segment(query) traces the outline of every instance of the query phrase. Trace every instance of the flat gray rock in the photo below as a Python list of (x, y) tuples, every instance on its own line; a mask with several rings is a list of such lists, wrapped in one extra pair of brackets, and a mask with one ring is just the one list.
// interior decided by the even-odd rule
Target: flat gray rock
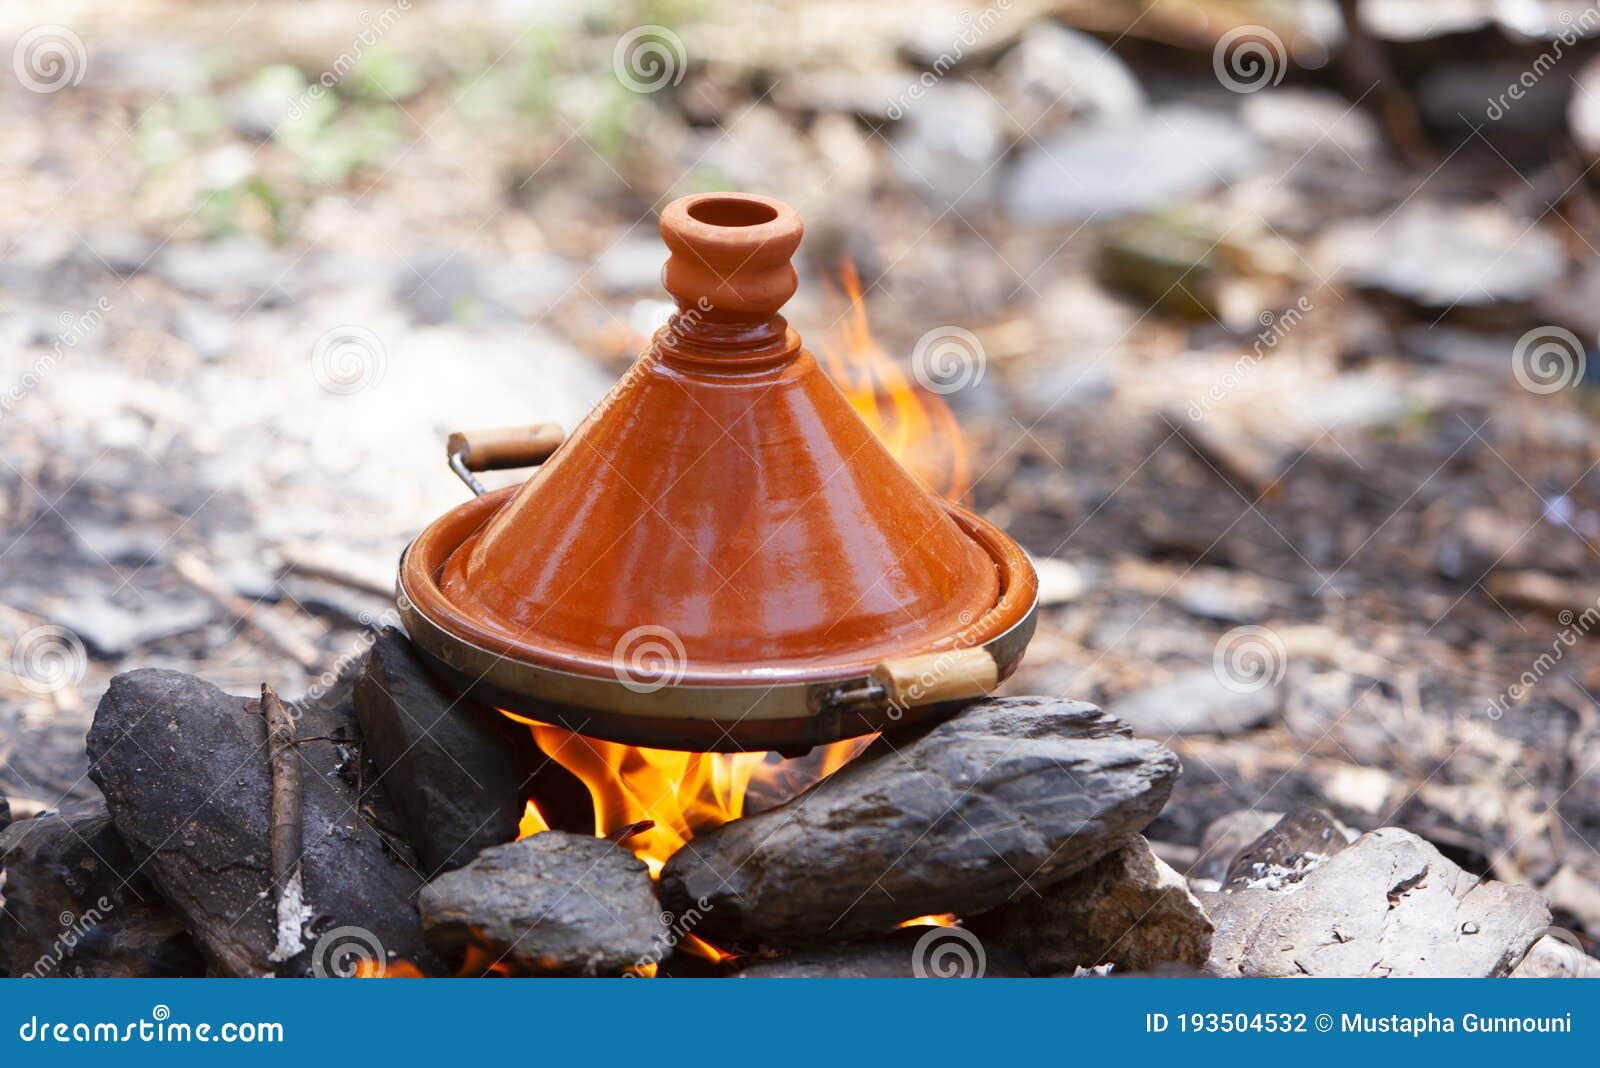
[(1032, 974), (1042, 976), (1073, 976), (1079, 969), (1111, 964), (1120, 972), (1147, 972), (1173, 967), (1199, 970), (1207, 961), (1214, 926), (1180, 874), (1157, 858), (1144, 838), (1136, 836), (1128, 844), (1037, 896), (1003, 908), (988, 920), (997, 942), (1018, 954)]
[(355, 789), (344, 771), (354, 769), (356, 735), (353, 710), (309, 703), (300, 709), (296, 732), (303, 738), (347, 737), (350, 742), (309, 741), (298, 746), (302, 784), (305, 904), (304, 951), (282, 965), (269, 959), (276, 945), (276, 916), (270, 893), (270, 775), (265, 724), (253, 701), (229, 695), (202, 680), (174, 671), (146, 669), (115, 676), (99, 706), (87, 739), (91, 778), (102, 788), (117, 830), (137, 863), (198, 942), (215, 971), (225, 975), (303, 974), (335, 965), (315, 954), (316, 943), (329, 931), (359, 929), (364, 956), (406, 959), (426, 972), (436, 966), (424, 941), (413, 898), (422, 881), (402, 840), (385, 834), (371, 814), (388, 809), (378, 790), (362, 796), (363, 818), (357, 826)]
[(593, 262), (592, 272), (595, 281), (606, 293), (623, 294), (642, 292), (654, 293), (660, 290), (662, 271), (667, 254), (654, 235), (642, 235), (626, 238), (605, 249)]
[(1117, 715), (1141, 734), (1163, 739), (1175, 735), (1232, 735), (1258, 727), (1276, 718), (1282, 708), (1284, 689), (1282, 682), (1264, 678), (1230, 685), (1211, 667), (1188, 671), (1161, 685), (1124, 697), (1116, 703)]
[(920, 98), (906, 103), (901, 121), (893, 130), (893, 164), (902, 181), (932, 206), (962, 210), (981, 208), (991, 200), (999, 172), (997, 162), (1006, 147), (1000, 131), (1004, 117), (989, 95), (972, 84), (949, 81), (930, 86)]
[(1542, 897), (1532, 888), (1480, 879), (1465, 872), (1423, 839), (1395, 827), (1369, 832), (1313, 869), (1301, 882), (1277, 889), (1254, 886), (1201, 898), (1219, 924), (1210, 967), (1215, 973), (1254, 976), (1383, 976), (1486, 977), (1507, 975), (1546, 931), (1550, 914)]
[(397, 302), (405, 306), (417, 322), (433, 325), (459, 320), (470, 322), (485, 313), (485, 289), (482, 269), (473, 258), (457, 250), (428, 250), (412, 256), (395, 271), (391, 291)]
[(1027, 27), (1017, 45), (1002, 57), (995, 68), (999, 91), (1005, 96), (1006, 109), (1012, 119), (1035, 135), (1063, 124), (1088, 119), (1126, 118), (1136, 115), (1144, 105), (1145, 95), (1136, 75), (1106, 44), (1091, 36), (1053, 22), (1038, 21)]
[(1187, 106), (1173, 106), (1141, 112), (1137, 115), (1083, 126), (1070, 126), (1036, 144), (1029, 144), (1006, 176), (1000, 196), (1010, 218), (1021, 223), (1046, 224), (1110, 218), (1163, 207), (1207, 192), (1255, 166), (1263, 156), (1259, 144), (1240, 124), (1228, 116)]
[(786, 805), (709, 830), (670, 859), (661, 875), (662, 898), (673, 912), (702, 899), (711, 906), (697, 932), (714, 942), (792, 947), (885, 932), (907, 918), (938, 913), (975, 914), (1060, 881), (1091, 864), (1150, 822), (1165, 803), (1179, 766), (1175, 755), (1157, 743), (1133, 738), (1125, 725), (1092, 705), (1060, 699), (1010, 698), (981, 702), (931, 729), (877, 742), (858, 759)]
[(522, 840), (484, 850), (469, 866), (440, 876), (424, 887), (418, 901), (429, 939), (442, 956), (454, 959), (473, 943), (488, 951), (494, 960), (512, 963), (525, 973), (543, 974), (614, 975), (638, 963), (660, 960), (668, 937), (645, 864), (607, 839), (548, 830)]
[(198, 296), (217, 299), (228, 298), (268, 306), (283, 304), (295, 298), (294, 285), (290, 275), (296, 263), (293, 258), (253, 238), (237, 236), (205, 242), (167, 244), (152, 261), (153, 270), (176, 287)]
[(1530, 302), (1544, 295), (1561, 277), (1567, 263), (1558, 237), (1517, 217), (1495, 204), (1469, 207), (1415, 200), (1392, 217), (1340, 225), (1332, 229), (1327, 242), (1339, 273), (1361, 287), (1386, 291), (1423, 308), (1476, 307), (1497, 304)]

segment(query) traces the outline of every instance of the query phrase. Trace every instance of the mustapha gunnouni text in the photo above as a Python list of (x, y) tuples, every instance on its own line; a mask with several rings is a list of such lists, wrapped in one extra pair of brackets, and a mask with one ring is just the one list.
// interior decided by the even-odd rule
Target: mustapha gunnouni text
[(1342, 1013), (1339, 1018), (1340, 1031), (1344, 1033), (1396, 1033), (1421, 1035), (1462, 1032), (1468, 1033), (1512, 1034), (1525, 1033), (1570, 1033), (1572, 1029), (1571, 1013), (1546, 1017), (1522, 1016), (1490, 1016), (1468, 1012), (1457, 1017), (1436, 1015), (1431, 1012), (1424, 1016), (1379, 1015), (1359, 1013)]

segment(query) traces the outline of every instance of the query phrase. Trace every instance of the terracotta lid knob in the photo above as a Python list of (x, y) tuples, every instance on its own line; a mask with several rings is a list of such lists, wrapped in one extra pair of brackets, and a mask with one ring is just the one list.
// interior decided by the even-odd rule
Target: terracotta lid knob
[(799, 280), (790, 262), (803, 234), (803, 222), (791, 208), (778, 200), (745, 193), (708, 193), (679, 198), (667, 206), (660, 217), (660, 232), (671, 254), (663, 270), (663, 285), (686, 314), (695, 309), (711, 320), (729, 323), (760, 323), (771, 319), (795, 292)]

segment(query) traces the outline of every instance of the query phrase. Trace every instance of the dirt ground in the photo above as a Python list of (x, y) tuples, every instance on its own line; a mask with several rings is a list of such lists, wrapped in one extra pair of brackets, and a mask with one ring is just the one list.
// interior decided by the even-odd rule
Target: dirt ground
[[(466, 492), (443, 464), (443, 436), (460, 427), (581, 419), (666, 314), (654, 214), (683, 192), (733, 187), (789, 200), (808, 223), (791, 322), (818, 352), (848, 355), (853, 322), (840, 277), (852, 263), (881, 353), (953, 410), (970, 454), (971, 501), (1040, 558), (1046, 596), (1037, 637), (1009, 692), (1063, 693), (1101, 703), (1179, 750), (1185, 778), (1151, 836), (1180, 860), (1219, 814), (1319, 803), (1358, 827), (1398, 823), (1430, 838), (1470, 871), (1542, 887), (1565, 926), (1600, 936), (1600, 489), (1597, 392), (1600, 49), (1552, 4), (1539, 25), (1497, 23), (1489, 5), (1416, 3), (1349, 32), (1333, 4), (1010, 4), (728, 3), (551, 4), (139, 3), (0, 11), (13, 68), (0, 71), (0, 789), (19, 812), (91, 797), (81, 739), (110, 675), (137, 665), (174, 666), (243, 693), (266, 681), (297, 695), (355, 656), (390, 614), (393, 565), (410, 536)], [(948, 433), (909, 449), (908, 464), (947, 473)], [(1266, 76), (1227, 49), (1260, 45)]]

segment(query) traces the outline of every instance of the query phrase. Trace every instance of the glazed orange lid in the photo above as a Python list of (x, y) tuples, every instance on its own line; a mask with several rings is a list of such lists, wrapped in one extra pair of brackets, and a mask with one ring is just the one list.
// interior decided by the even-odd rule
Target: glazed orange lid
[(449, 532), (453, 545), (418, 556), (441, 562), (427, 580), (429, 617), (452, 634), (497, 653), (574, 672), (610, 676), (618, 652), (643, 629), (671, 636), (687, 682), (817, 677), (858, 670), (885, 659), (981, 642), (1002, 590), (995, 557), (892, 458), (778, 313), (798, 285), (791, 259), (803, 236), (801, 219), (778, 200), (743, 194), (704, 194), (675, 200), (661, 215), (661, 233), (670, 253), (662, 277), (679, 308), (614, 388), (533, 477), (473, 528)]

